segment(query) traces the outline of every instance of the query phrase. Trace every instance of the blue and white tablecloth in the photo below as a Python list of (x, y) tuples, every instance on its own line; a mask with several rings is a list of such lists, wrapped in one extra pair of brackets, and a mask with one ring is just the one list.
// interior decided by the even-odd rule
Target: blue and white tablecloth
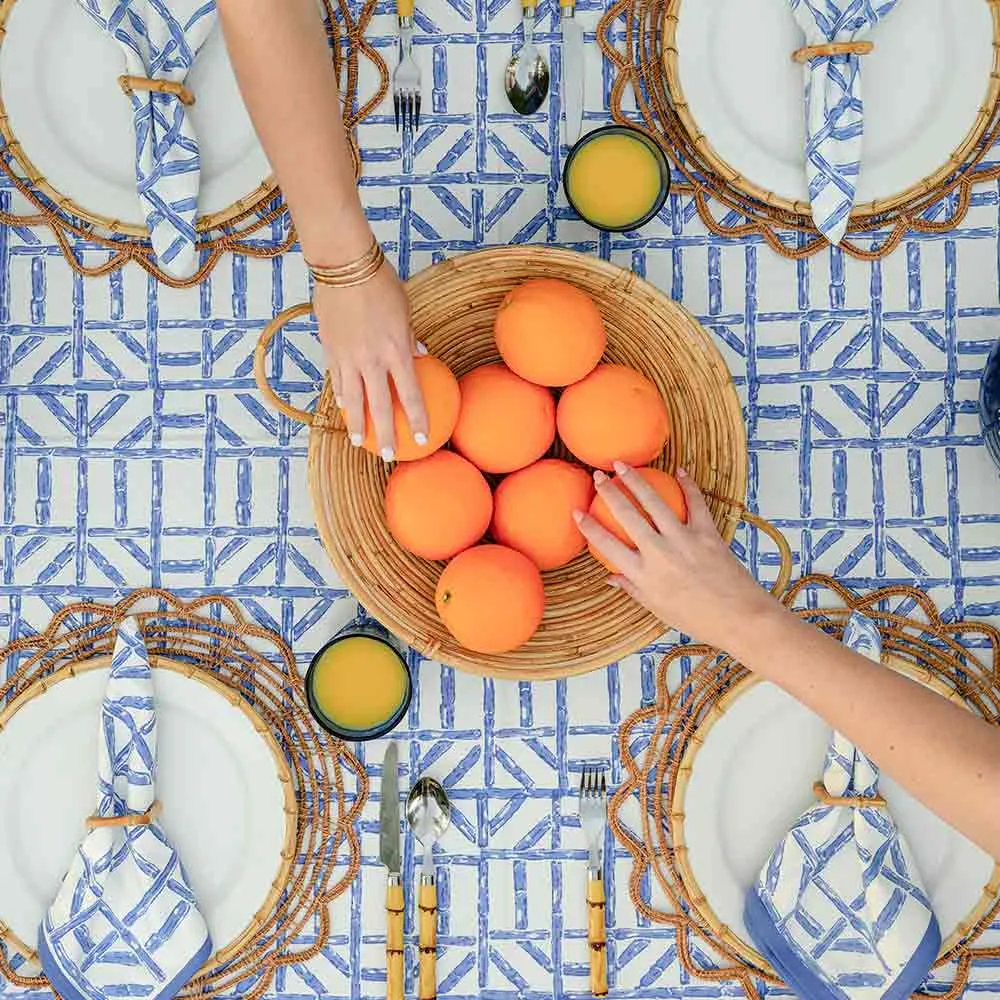
[[(401, 157), (389, 102), (360, 131), (365, 171), (362, 192), (376, 232), (406, 276), (452, 254), (513, 241), (556, 242), (632, 267), (682, 303), (708, 326), (736, 379), (746, 410), (750, 449), (749, 504), (777, 523), (793, 544), (797, 572), (826, 571), (861, 589), (892, 581), (919, 582), (948, 614), (998, 620), (1000, 606), (1000, 482), (979, 439), (976, 402), (980, 371), (1000, 328), (1000, 186), (980, 187), (962, 229), (942, 236), (913, 236), (886, 260), (863, 264), (833, 249), (799, 264), (780, 258), (759, 240), (723, 241), (707, 233), (687, 197), (672, 195), (664, 214), (636, 239), (601, 236), (571, 217), (556, 183), (561, 166), (549, 153), (560, 140), (557, 44), (552, 47), (554, 97), (533, 121), (515, 119), (497, 86), (519, 15), (516, 3), (425, 0), (415, 50), (424, 69), (426, 124)], [(44, 627), (59, 606), (84, 596), (110, 602), (134, 587), (153, 584), (187, 595), (224, 590), (293, 645), (301, 666), (357, 609), (332, 572), (315, 529), (306, 485), (307, 431), (263, 408), (252, 377), (252, 352), (264, 321), (307, 296), (306, 269), (297, 252), (273, 262), (225, 258), (202, 288), (178, 291), (156, 285), (138, 268), (87, 282), (73, 274), (45, 233), (0, 229), (0, 640)], [(576, 816), (577, 761), (609, 761), (613, 785), (621, 778), (615, 735), (622, 719), (653, 696), (658, 647), (604, 672), (558, 684), (492, 683), (421, 661), (412, 709), (400, 736), (404, 784), (416, 770), (429, 770), (448, 785), (456, 811), (439, 876), (441, 914), (439, 972), (442, 997), (508, 1000), (588, 995), (585, 847)], [(272, 994), (279, 1000), (384, 996), (384, 871), (378, 863), (377, 795), (365, 811), (362, 878), (334, 906), (334, 933), (319, 958), (279, 971)], [(608, 865), (609, 966), (613, 997), (715, 999), (723, 988), (690, 980), (678, 963), (674, 931), (639, 919), (628, 897), (629, 862), (619, 851)], [(306, 404), (321, 376), (321, 352), (307, 325), (297, 324), (274, 357), (282, 387)], [(587, 127), (604, 122), (607, 84), (593, 39), (600, 0), (580, 0), (580, 17), (587, 27)], [(775, 573), (772, 547), (754, 539), (747, 549), (752, 569), (764, 579)], [(387, 5), (370, 32), (391, 61), (392, 15)], [(975, 972), (980, 996), (1000, 995), (1000, 967)], [(557, 38), (558, 7), (540, 9), (544, 46)], [(381, 762), (382, 743), (362, 750), (368, 762)], [(0, 185), (0, 208), (14, 205), (13, 191)], [(0, 984), (2, 1000), (23, 994)]]

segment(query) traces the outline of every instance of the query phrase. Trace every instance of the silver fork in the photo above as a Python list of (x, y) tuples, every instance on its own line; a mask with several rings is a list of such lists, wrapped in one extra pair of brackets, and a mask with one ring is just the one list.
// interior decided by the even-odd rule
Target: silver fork
[(397, 0), (398, 34), (398, 63), (393, 72), (392, 83), (396, 130), (407, 130), (414, 132), (419, 129), (421, 102), (420, 71), (412, 53), (413, 21), (413, 0)]
[(582, 828), (588, 843), (589, 852), (587, 901), (588, 905), (588, 939), (590, 954), (590, 974), (592, 994), (596, 997), (606, 996), (608, 991), (607, 980), (605, 898), (603, 876), (603, 843), (607, 820), (607, 784), (606, 773), (603, 767), (586, 765), (582, 768), (579, 795), (579, 812)]

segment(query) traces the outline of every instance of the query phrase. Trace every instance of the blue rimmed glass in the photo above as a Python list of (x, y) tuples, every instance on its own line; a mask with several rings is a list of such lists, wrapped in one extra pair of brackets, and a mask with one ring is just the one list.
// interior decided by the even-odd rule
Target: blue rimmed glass
[[(659, 214), (668, 197), (671, 185), (671, 174), (669, 164), (663, 150), (651, 139), (638, 129), (614, 124), (598, 128), (582, 136), (574, 145), (570, 151), (565, 162), (562, 177), (562, 186), (570, 206), (581, 219), (600, 231), (612, 233), (622, 233), (636, 230), (647, 224)], [(612, 134), (626, 136), (645, 145), (654, 157), (659, 167), (660, 179), (660, 189), (652, 206), (643, 216), (625, 225), (609, 227), (596, 222), (581, 212), (569, 193), (568, 179), (575, 159), (581, 149), (596, 139)]]
[[(333, 735), (350, 742), (362, 742), (379, 738), (394, 730), (404, 718), (412, 699), (413, 689), (412, 679), (406, 660), (406, 646), (386, 629), (372, 621), (351, 623), (339, 632), (314, 655), (305, 677), (305, 684), (308, 706), (312, 715), (320, 726)], [(341, 725), (324, 713), (313, 694), (313, 680), (317, 666), (324, 654), (333, 646), (347, 639), (360, 637), (373, 640), (389, 648), (398, 659), (405, 683), (405, 687), (399, 707), (387, 719), (368, 729), (362, 730), (352, 730)]]

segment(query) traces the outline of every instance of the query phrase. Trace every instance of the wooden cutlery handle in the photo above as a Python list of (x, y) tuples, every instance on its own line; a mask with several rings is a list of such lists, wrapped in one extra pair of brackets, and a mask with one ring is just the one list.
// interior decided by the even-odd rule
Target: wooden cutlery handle
[(404, 897), (401, 883), (390, 879), (387, 889), (386, 900), (387, 922), (386, 959), (387, 967), (387, 1000), (404, 1000)]
[(588, 906), (588, 937), (590, 957), (590, 978), (592, 994), (596, 997), (604, 997), (608, 994), (607, 973), (605, 897), (604, 883), (600, 873), (592, 871), (588, 874), (587, 902)]
[(414, 0), (396, 0), (396, 9), (398, 17), (412, 17), (414, 14)]
[(438, 913), (436, 884), (432, 878), (425, 881), (422, 876), (419, 892), (419, 1000), (435, 1000), (437, 993), (436, 970), (436, 946)]

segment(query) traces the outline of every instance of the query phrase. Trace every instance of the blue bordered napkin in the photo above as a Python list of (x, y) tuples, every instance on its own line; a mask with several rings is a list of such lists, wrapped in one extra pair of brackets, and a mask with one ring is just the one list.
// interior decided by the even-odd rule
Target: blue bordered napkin
[[(128, 618), (119, 628), (99, 725), (98, 806), (88, 825), (93, 827), (83, 841), (39, 932), (39, 956), (45, 973), (62, 1000), (106, 1000), (113, 997), (168, 1000), (189, 982), (213, 952), (209, 934), (179, 859), (155, 818), (156, 716), (152, 676), (145, 644), (136, 620)], [(127, 825), (94, 825), (115, 817), (130, 817)]]
[[(927, 977), (941, 945), (941, 933), (908, 847), (878, 793), (879, 770), (858, 748), (836, 732), (828, 749), (823, 778), (816, 788), (820, 803), (807, 810), (772, 854), (745, 903), (745, 923), (755, 945), (798, 995), (809, 1000), (906, 1000)], [(881, 641), (877, 627), (866, 617), (855, 612), (845, 628), (844, 644), (875, 661), (880, 659)], [(852, 800), (854, 804), (836, 804), (837, 799)]]
[[(180, 95), (132, 89), (121, 100), (131, 100), (135, 133), (137, 190), (160, 267), (172, 276), (181, 279), (191, 276), (198, 268), (196, 223), (201, 164), (197, 139), (190, 115)], [(125, 55), (127, 76), (183, 84), (217, 17), (215, 0), (77, 0), (86, 11), (115, 40)]]
[[(832, 244), (839, 244), (845, 234), (855, 200), (862, 150), (864, 125), (860, 66), (861, 56), (849, 53), (810, 58), (805, 65), (806, 158), (808, 185), (814, 223)], [(877, 22), (892, 10), (898, 0), (789, 0), (795, 18), (806, 37), (806, 47), (833, 42), (862, 42)]]

